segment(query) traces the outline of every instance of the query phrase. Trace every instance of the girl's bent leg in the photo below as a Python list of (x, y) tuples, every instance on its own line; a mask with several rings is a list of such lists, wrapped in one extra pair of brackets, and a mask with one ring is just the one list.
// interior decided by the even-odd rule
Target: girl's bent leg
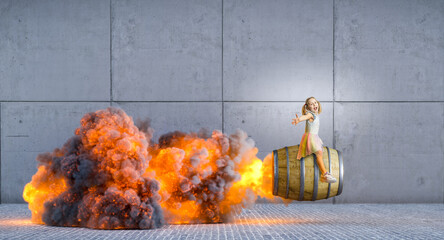
[(318, 150), (320, 151), (315, 152), (316, 157), (316, 161), (322, 174), (322, 175), (326, 173), (327, 172), (324, 165), (323, 160), (323, 154), (322, 150)]

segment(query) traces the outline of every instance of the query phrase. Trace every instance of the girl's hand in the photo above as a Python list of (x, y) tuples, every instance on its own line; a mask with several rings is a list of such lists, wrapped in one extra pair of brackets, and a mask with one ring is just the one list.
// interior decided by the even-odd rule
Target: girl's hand
[(292, 124), (296, 125), (300, 122), (301, 122), (297, 114), (298, 113), (295, 114), (296, 118), (292, 119)]

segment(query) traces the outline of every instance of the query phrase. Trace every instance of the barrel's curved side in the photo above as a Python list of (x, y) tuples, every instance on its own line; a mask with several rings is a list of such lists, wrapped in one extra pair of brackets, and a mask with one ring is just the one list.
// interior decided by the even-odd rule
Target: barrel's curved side
[(287, 171), (286, 188), (286, 193), (285, 198), (288, 199), (289, 194), (290, 178), (290, 172), (289, 155), (288, 148), (287, 146), (285, 147), (286, 153), (286, 159)]
[(344, 172), (343, 165), (343, 161), (341, 152), (337, 150), (339, 163), (339, 182), (338, 191), (336, 195), (337, 196), (341, 194), (342, 193), (343, 183), (343, 178)]
[[(326, 147), (328, 155), (329, 169), (329, 173), (333, 172), (332, 171), (331, 164), (331, 158), (330, 149), (327, 147)], [(330, 196), (331, 187), (331, 183), (328, 184), (328, 189), (326, 198), (327, 200)]]
[(298, 201), (302, 201), (304, 200), (304, 196), (305, 180), (305, 167), (304, 158), (302, 157), (300, 161), (300, 188)]
[(319, 177), (319, 167), (317, 163), (317, 158), (315, 154), (313, 154), (313, 158), (314, 174), (314, 181), (313, 192), (312, 199), (310, 200), (315, 201), (317, 198), (318, 193)]
[[(323, 153), (323, 161), (328, 171), (339, 180), (335, 183), (322, 183), (319, 179), (319, 168), (314, 154), (298, 160), (294, 158), (297, 156), (297, 145), (295, 146), (285, 147), (281, 149), (273, 150), (272, 165), (273, 163), (272, 174), (273, 177), (272, 190), (274, 196), (301, 201), (312, 201), (334, 197), (342, 194), (344, 170), (342, 153), (335, 149), (325, 147), (326, 152)], [(313, 162), (309, 159), (313, 156)], [(313, 171), (314, 176), (311, 175)]]

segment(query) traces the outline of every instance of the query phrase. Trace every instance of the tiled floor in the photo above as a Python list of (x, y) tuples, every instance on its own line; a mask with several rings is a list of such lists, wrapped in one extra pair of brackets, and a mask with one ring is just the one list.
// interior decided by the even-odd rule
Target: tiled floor
[(304, 204), (293, 203), (287, 206), (280, 204), (257, 204), (251, 209), (246, 209), (230, 223), (216, 224), (168, 225), (158, 229), (146, 230), (98, 230), (82, 228), (56, 227), (35, 224), (30, 221), (31, 215), (26, 204), (0, 204), (0, 239), (144, 239), (298, 239), (444, 239), (444, 204)]

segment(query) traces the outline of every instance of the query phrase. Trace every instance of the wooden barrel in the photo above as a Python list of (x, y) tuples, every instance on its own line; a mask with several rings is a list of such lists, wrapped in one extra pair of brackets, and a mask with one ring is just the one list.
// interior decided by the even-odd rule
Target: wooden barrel
[(284, 198), (302, 201), (313, 201), (337, 196), (341, 194), (343, 185), (343, 161), (340, 151), (323, 146), (323, 160), (325, 168), (339, 181), (332, 183), (325, 183), (320, 181), (320, 177), (321, 173), (317, 164), (315, 154), (297, 160), (299, 145), (287, 147), (273, 151), (273, 195), (279, 196)]

